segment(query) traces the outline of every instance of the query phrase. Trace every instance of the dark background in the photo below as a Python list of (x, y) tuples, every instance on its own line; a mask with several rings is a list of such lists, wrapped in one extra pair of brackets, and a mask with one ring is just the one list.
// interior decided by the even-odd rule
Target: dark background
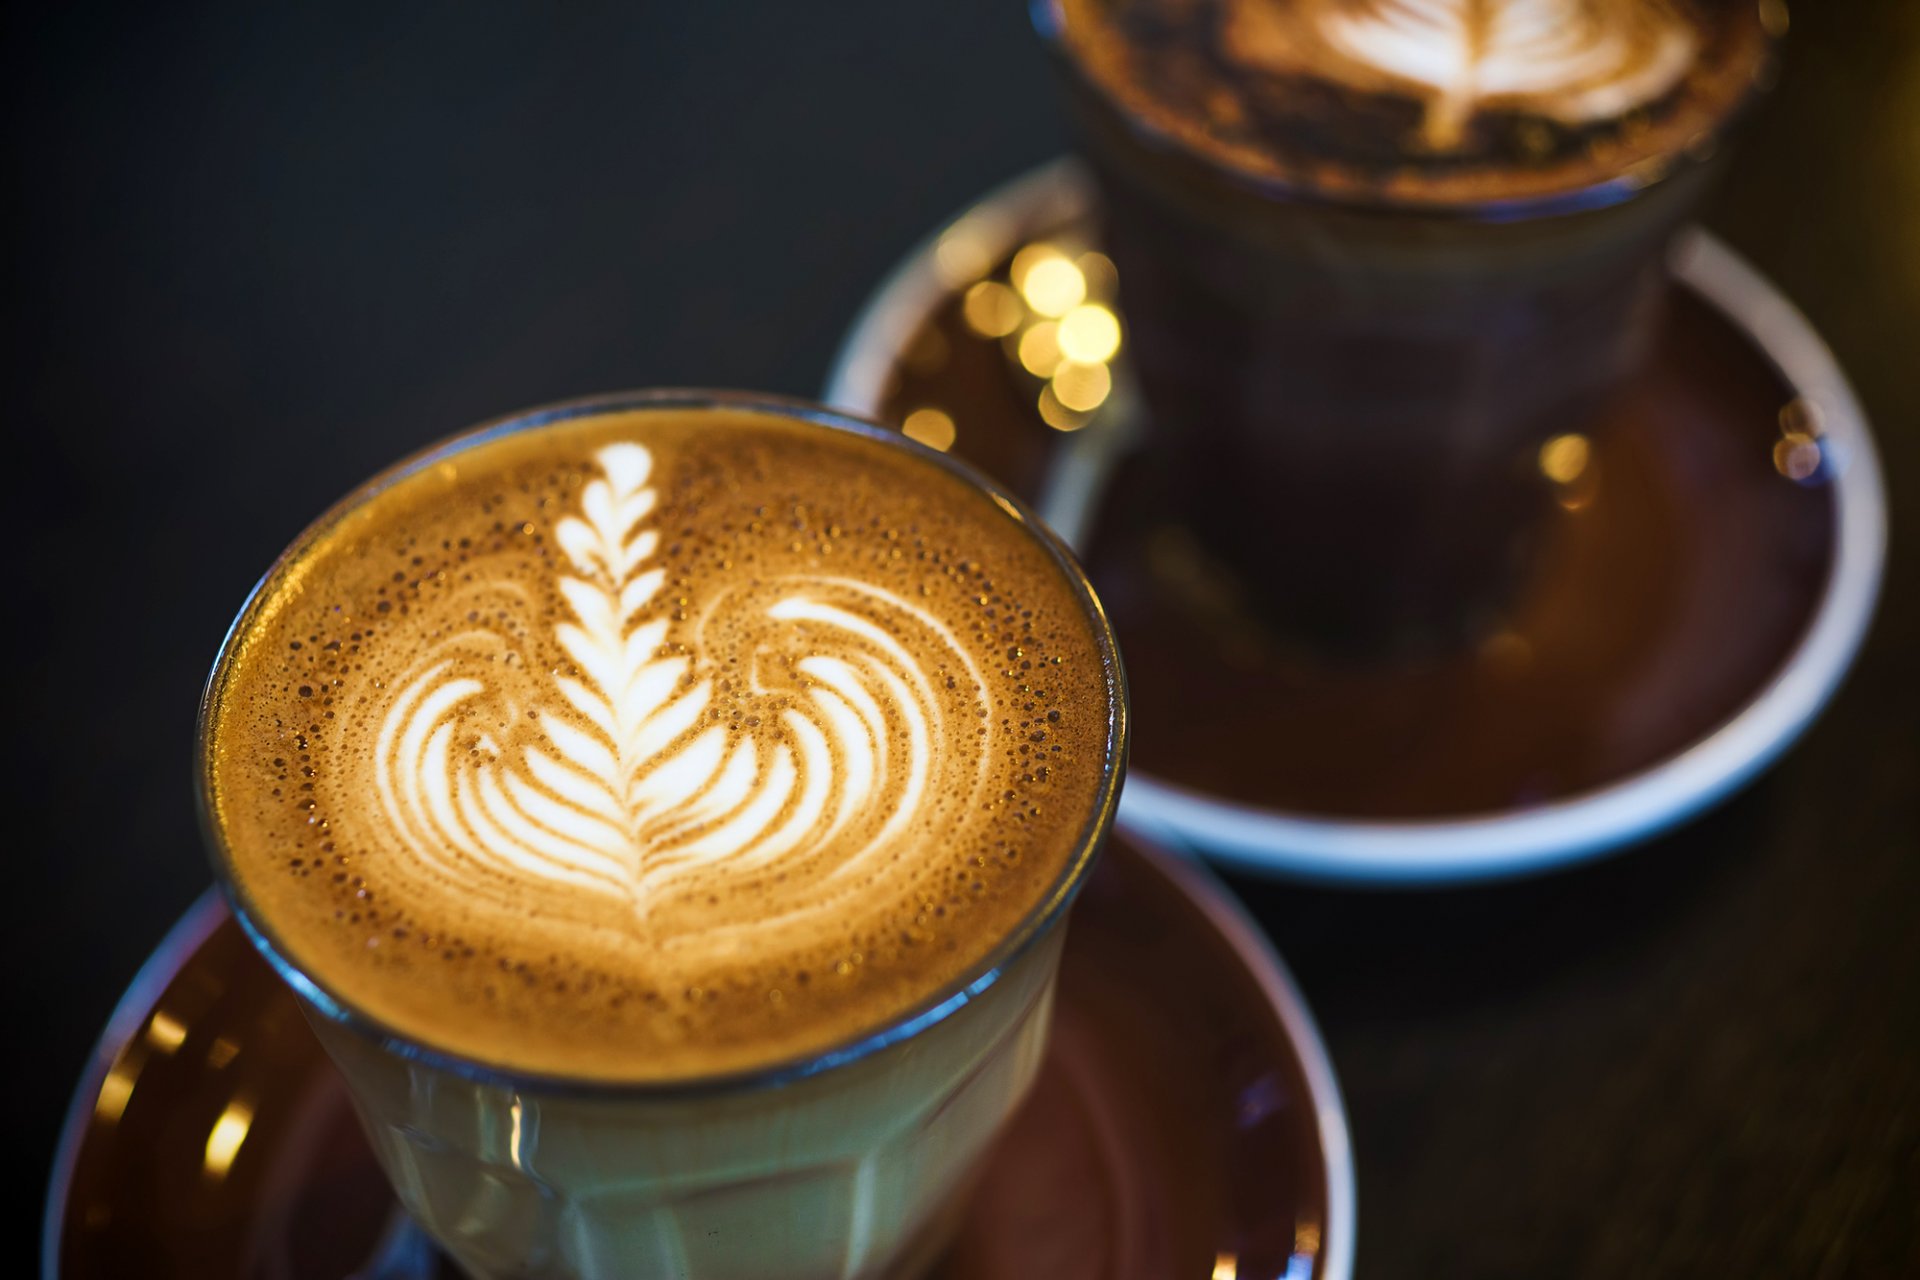
[[(93, 1039), (142, 958), (208, 881), (189, 802), (191, 728), (199, 684), (231, 614), (270, 557), (335, 496), (397, 455), (473, 421), (548, 398), (646, 384), (715, 384), (812, 394), (863, 294), (902, 251), (981, 189), (1063, 149), (1066, 134), (1020, 3), (762, 3), (430, 9), (194, 5), (9, 14), (1, 59), (10, 184), (5, 519), (7, 830), (3, 836), (6, 1146), (29, 1191), (8, 1197), (8, 1239), (30, 1252), (58, 1119)], [(1346, 1092), (1358, 1150), (1361, 1276), (1920, 1275), (1920, 642), (1914, 514), (1920, 503), (1920, 3), (1800, 0), (1781, 89), (1765, 106), (1709, 219), (1806, 309), (1850, 370), (1881, 436), (1896, 526), (1881, 614), (1857, 670), (1823, 720), (1769, 777), (1713, 816), (1629, 856), (1552, 880), (1442, 895), (1354, 895), (1243, 884), (1319, 1012)]]

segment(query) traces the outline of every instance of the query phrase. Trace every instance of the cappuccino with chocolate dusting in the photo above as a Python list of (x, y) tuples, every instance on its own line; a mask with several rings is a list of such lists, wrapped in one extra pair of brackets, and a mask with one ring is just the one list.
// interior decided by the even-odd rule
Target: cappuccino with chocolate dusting
[(598, 1079), (677, 1079), (789, 1061), (875, 1029), (965, 978), (1056, 889), (1102, 799), (1118, 683), (1081, 591), (1045, 540), (988, 495), (932, 460), (894, 444), (761, 411), (663, 406), (581, 416), (457, 443), (339, 510), (287, 554), (239, 622), (209, 694), (205, 734), (208, 802), (224, 857), (248, 913), (294, 963), (342, 1002), (426, 1046), (511, 1069)]

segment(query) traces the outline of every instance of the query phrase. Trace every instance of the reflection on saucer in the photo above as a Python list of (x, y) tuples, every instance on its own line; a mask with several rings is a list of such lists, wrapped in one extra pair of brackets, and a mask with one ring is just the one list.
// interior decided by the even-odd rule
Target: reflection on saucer
[[(1526, 586), (1477, 648), (1393, 667), (1335, 666), (1302, 654), (1247, 604), (1259, 585), (1238, 580), (1186, 527), (1134, 446), (1148, 427), (1127, 379), (1124, 333), (1105, 324), (1123, 284), (1099, 250), (1094, 199), (1080, 170), (1063, 162), (996, 193), (941, 232), (879, 291), (844, 346), (827, 400), (921, 429), (1026, 495), (1082, 554), (1122, 639), (1137, 727), (1122, 820), (1253, 869), (1339, 880), (1453, 881), (1548, 867), (1646, 836), (1727, 794), (1784, 748), (1833, 692), (1863, 634), (1879, 581), (1885, 518), (1873, 445), (1849, 389), (1816, 334), (1758, 277), (1704, 233), (1690, 233), (1674, 256), (1676, 289), (1652, 364), (1598, 424), (1547, 440), (1534, 460), (1558, 507)], [(1065, 415), (1080, 378), (1100, 390)]]
[[(1348, 1278), (1355, 1217), (1345, 1118), (1330, 1067), (1311, 1018), (1259, 931), (1199, 868), (1116, 836), (1076, 905), (1056, 999), (1054, 1036), (1034, 1093), (990, 1157), (951, 1250), (930, 1273), (941, 1280), (1042, 1275), (1067, 1280), (1158, 1280), (1166, 1275)], [(285, 1280), (452, 1275), (407, 1227), (359, 1130), (345, 1089), (284, 988), (211, 892), (170, 934), (118, 1007), (70, 1110), (49, 1198), (43, 1253), (47, 1280), (139, 1275), (159, 1277), (259, 1276)]]

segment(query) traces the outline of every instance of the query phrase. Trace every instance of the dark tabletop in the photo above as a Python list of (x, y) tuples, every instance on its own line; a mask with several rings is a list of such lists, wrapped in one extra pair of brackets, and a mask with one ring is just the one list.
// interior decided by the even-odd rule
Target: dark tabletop
[[(984, 188), (1062, 149), (1066, 133), (1020, 3), (759, 2), (506, 9), (237, 5), (10, 13), (3, 47), (10, 208), (7, 482), (4, 918), (6, 1138), (32, 1193), (8, 1196), (9, 1236), (28, 1254), (58, 1119), (93, 1039), (141, 959), (208, 881), (189, 802), (190, 729), (201, 680), (228, 620), (256, 575), (309, 518), (364, 475), (428, 440), (503, 410), (582, 392), (652, 384), (734, 385), (814, 394), (842, 329), (876, 278), (929, 227)], [(1882, 609), (1858, 667), (1824, 718), (1763, 782), (1687, 830), (1585, 871), (1503, 887), (1422, 895), (1349, 894), (1235, 882), (1280, 943), (1320, 1017), (1345, 1089), (1358, 1151), (1361, 1276), (1920, 1276), (1920, 532), (1920, 5), (1908, 0), (1801, 0), (1779, 91), (1763, 108), (1709, 220), (1807, 310), (1855, 379), (1883, 448), (1896, 523)]]

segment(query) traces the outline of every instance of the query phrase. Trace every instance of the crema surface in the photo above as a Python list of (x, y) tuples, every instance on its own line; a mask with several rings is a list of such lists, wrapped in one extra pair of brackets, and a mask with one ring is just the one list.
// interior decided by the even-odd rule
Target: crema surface
[(1544, 195), (1603, 181), (1711, 142), (1711, 134), (1767, 71), (1768, 36), (1754, 0), (1059, 0), (1066, 44), (1097, 86), (1136, 119), (1230, 168), (1343, 193), (1444, 201)]
[(608, 1079), (668, 1079), (786, 1061), (878, 1026), (968, 974), (1054, 887), (1101, 801), (1117, 687), (1083, 599), (1044, 545), (997, 502), (925, 458), (851, 433), (735, 410), (656, 408), (565, 421), (480, 441), (417, 470), (339, 514), (288, 555), (243, 617), (209, 696), (206, 767), (210, 806), (237, 889), (283, 951), (345, 1003), (428, 1045), (508, 1068)]

